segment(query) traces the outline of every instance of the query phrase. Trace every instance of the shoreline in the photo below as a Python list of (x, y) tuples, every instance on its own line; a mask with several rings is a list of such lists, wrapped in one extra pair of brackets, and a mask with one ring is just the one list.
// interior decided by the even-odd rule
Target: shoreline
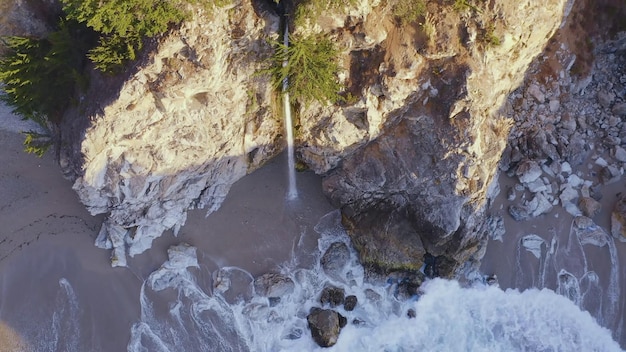
[[(203, 277), (210, 288), (211, 273), (224, 266), (237, 266), (256, 276), (266, 272), (312, 266), (319, 236), (312, 229), (322, 216), (334, 209), (322, 194), (320, 178), (312, 173), (299, 173), (298, 178), (300, 198), (292, 202), (285, 201), (287, 193), (286, 161), (284, 153), (263, 167), (235, 183), (222, 206), (207, 218), (204, 210), (190, 210), (187, 222), (176, 238), (170, 230), (155, 241), (151, 249), (128, 260), (129, 268), (110, 268), (110, 252), (98, 248), (93, 244), (103, 218), (89, 215), (71, 188), (71, 183), (63, 178), (49, 154), (41, 158), (23, 153), (20, 134), (0, 130), (0, 141), (5, 147), (0, 155), (0, 162), (7, 166), (0, 175), (0, 223), (4, 225), (0, 232), (0, 288), (3, 293), (0, 310), (0, 345), (10, 345), (1, 339), (23, 340), (36, 350), (40, 349), (35, 344), (54, 340), (40, 332), (56, 328), (50, 318), (59, 311), (72, 312), (72, 291), (82, 314), (78, 317), (69, 315), (61, 317), (67, 328), (93, 326), (91, 331), (79, 331), (80, 345), (101, 345), (103, 350), (124, 350), (130, 338), (132, 326), (139, 321), (141, 311), (140, 294), (143, 281), (167, 259), (167, 250), (171, 245), (186, 242), (196, 247)], [(503, 209), (507, 231), (504, 243), (490, 241), (481, 270), (498, 274), (502, 288), (518, 287), (515, 269), (515, 255), (493, 257), (492, 253), (522, 253), (529, 273), (536, 272), (538, 264), (532, 254), (518, 248), (519, 238), (526, 233)], [(534, 219), (525, 223), (538, 233), (551, 227), (568, 227), (572, 217), (564, 212), (554, 219), (552, 214), (536, 219), (542, 224), (538, 230)], [(532, 275), (522, 279), (521, 290), (528, 289), (537, 278)], [(591, 257), (601, 257), (603, 248), (592, 249)], [(95, 332), (105, 331), (105, 336), (127, 337), (107, 340)], [(618, 244), (620, 258), (624, 258), (624, 246)], [(74, 342), (55, 339), (57, 346)], [(556, 291), (556, 282), (546, 286)], [(507, 198), (503, 191), (499, 196)]]
[[(7, 166), (0, 173), (0, 288), (2, 295), (0, 303), (0, 345), (9, 346), (20, 339), (34, 350), (46, 349), (45, 343), (68, 348), (79, 339), (78, 346), (100, 346), (102, 351), (125, 350), (131, 334), (131, 327), (140, 320), (141, 306), (139, 300), (142, 282), (167, 259), (167, 249), (170, 245), (185, 242), (197, 247), (200, 265), (209, 278), (212, 272), (223, 266), (237, 266), (255, 275), (271, 271), (279, 271), (283, 266), (306, 267), (314, 265), (312, 253), (317, 249), (319, 235), (312, 230), (320, 217), (333, 210), (321, 191), (321, 178), (311, 173), (298, 173), (299, 199), (286, 204), (286, 162), (282, 155), (235, 183), (220, 209), (205, 218), (205, 210), (190, 210), (187, 222), (176, 238), (170, 230), (155, 241), (150, 250), (129, 259), (129, 268), (111, 268), (109, 251), (98, 248), (93, 244), (104, 217), (91, 216), (80, 202), (69, 181), (64, 179), (50, 155), (39, 158), (22, 152), (22, 137), (14, 131), (10, 132), (0, 127), (0, 163)], [(63, 333), (63, 329), (79, 329), (78, 333)], [(57, 331), (57, 337), (51, 336), (46, 331)], [(61, 321), (61, 325), (53, 321), (54, 316)]]

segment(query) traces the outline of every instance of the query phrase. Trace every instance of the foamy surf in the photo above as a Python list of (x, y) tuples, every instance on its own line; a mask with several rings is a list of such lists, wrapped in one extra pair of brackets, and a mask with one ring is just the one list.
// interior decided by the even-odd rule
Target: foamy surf
[[(333, 281), (318, 267), (307, 269), (282, 268), (295, 284), (294, 292), (271, 304), (267, 298), (254, 294), (251, 276), (242, 269), (230, 267), (219, 273), (220, 281), (213, 281), (216, 288), (203, 287), (199, 282), (207, 282), (202, 270), (196, 269), (195, 253), (190, 254), (191, 261), (172, 258), (147, 280), (141, 293), (142, 318), (133, 328), (129, 351), (396, 351), (568, 351), (622, 351), (608, 330), (599, 326), (589, 313), (582, 311), (570, 300), (548, 289), (510, 290), (504, 291), (496, 287), (479, 284), (473, 287), (461, 287), (457, 282), (438, 279), (428, 281), (422, 286), (423, 294), (418, 298), (403, 301), (396, 298), (395, 284), (373, 285), (363, 281), (363, 270), (352, 251), (352, 263), (345, 273), (349, 279), (344, 282)], [(329, 283), (345, 289), (347, 295), (356, 295), (359, 303), (354, 311), (345, 311), (342, 307), (334, 308), (347, 318), (348, 324), (342, 331), (336, 345), (330, 348), (321, 348), (312, 340), (306, 318), (311, 307), (318, 307), (321, 290)], [(318, 244), (321, 254), (332, 242), (349, 240), (338, 223), (337, 213), (331, 213), (320, 221), (316, 229), (322, 236)], [(238, 280), (238, 286), (224, 291), (219, 284), (232, 279)], [(173, 253), (191, 252), (193, 247), (184, 246)], [(415, 318), (410, 318), (406, 313), (414, 309)]]

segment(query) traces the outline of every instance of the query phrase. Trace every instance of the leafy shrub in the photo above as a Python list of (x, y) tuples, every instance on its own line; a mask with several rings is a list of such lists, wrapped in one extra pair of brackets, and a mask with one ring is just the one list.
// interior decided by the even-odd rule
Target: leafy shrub
[(461, 12), (468, 10), (474, 11), (474, 12), (478, 13), (482, 13), (482, 12), (477, 6), (474, 2), (474, 0), (454, 0), (454, 2), (453, 7), (456, 11)]
[(485, 27), (480, 29), (477, 38), (478, 42), (482, 44), (487, 47), (493, 47), (501, 45), (501, 39), (496, 33), (496, 26), (492, 23), (488, 23)]
[(435, 23), (434, 17), (432, 14), (428, 13), (424, 16), (424, 20), (421, 24), (422, 29), (424, 33), (427, 37), (428, 38), (428, 42), (430, 45), (434, 45), (437, 34), (437, 29)]
[(337, 77), (339, 69), (337, 62), (338, 51), (332, 41), (327, 37), (319, 35), (302, 38), (290, 36), (290, 43), (288, 47), (281, 43), (275, 43), (275, 54), (272, 58), (271, 66), (268, 71), (272, 76), (275, 89), (281, 89), (284, 79), (288, 79), (288, 91), (293, 98), (305, 104), (315, 100), (325, 103), (335, 103), (341, 98), (338, 94), (342, 87), (338, 82)]
[(31, 131), (27, 132), (24, 132), (25, 138), (23, 144), (25, 149), (24, 150), (28, 153), (36, 155), (41, 158), (52, 145), (51, 137), (47, 134), (43, 134)]
[(138, 37), (129, 37), (125, 38), (115, 35), (107, 37), (101, 37), (97, 46), (90, 50), (87, 56), (94, 64), (95, 68), (103, 72), (112, 73), (118, 72), (127, 62), (135, 60), (137, 56), (137, 51), (142, 48), (142, 38)]
[(393, 12), (394, 16), (398, 19), (401, 24), (405, 24), (417, 21), (417, 20), (425, 15), (426, 11), (426, 5), (424, 0), (398, 0), (393, 7)]

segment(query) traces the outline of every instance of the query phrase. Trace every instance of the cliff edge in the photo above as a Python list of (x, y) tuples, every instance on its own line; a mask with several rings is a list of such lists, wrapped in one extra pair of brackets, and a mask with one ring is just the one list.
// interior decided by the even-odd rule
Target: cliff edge
[[(419, 269), (427, 256), (438, 258), (440, 276), (452, 276), (461, 263), (480, 258), (486, 237), (484, 210), (490, 195), (497, 192), (492, 183), (512, 123), (498, 112), (509, 93), (519, 85), (532, 59), (540, 53), (573, 4), (565, 0), (506, 2), (428, 2), (419, 16), (409, 20), (399, 14), (397, 1), (355, 0), (319, 13), (294, 27), (296, 35), (321, 34), (331, 38), (339, 50), (339, 81), (345, 88), (342, 99), (331, 105), (316, 102), (295, 105), (297, 153), (301, 163), (324, 177), (324, 192), (344, 214), (344, 222), (365, 266), (384, 272)], [(168, 229), (178, 230), (184, 223), (189, 208), (217, 209), (233, 183), (277, 154), (284, 146), (280, 108), (268, 76), (259, 74), (275, 51), (267, 39), (279, 37), (280, 18), (268, 2), (240, 0), (212, 11), (197, 8), (192, 19), (153, 44), (153, 49), (104, 101), (94, 87), (79, 108), (67, 113), (77, 118), (68, 118), (60, 156), (66, 175), (76, 180), (73, 187), (92, 214), (108, 214), (97, 241), (101, 247), (114, 249), (113, 265), (124, 265), (126, 254), (133, 256), (149, 248), (152, 240)], [(297, 6), (318, 6), (307, 2)]]

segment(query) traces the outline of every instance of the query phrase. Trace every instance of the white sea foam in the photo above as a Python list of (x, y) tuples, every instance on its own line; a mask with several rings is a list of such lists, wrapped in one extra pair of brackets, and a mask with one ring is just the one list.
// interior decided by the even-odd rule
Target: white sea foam
[[(218, 295), (212, 296), (201, 291), (194, 280), (181, 280), (176, 299), (167, 305), (171, 308), (168, 316), (157, 316), (152, 303), (148, 304), (143, 299), (143, 320), (133, 328), (129, 351), (179, 351), (183, 350), (212, 351), (438, 351), (621, 351), (608, 330), (600, 327), (588, 313), (582, 311), (571, 301), (549, 290), (505, 291), (492, 287), (462, 288), (457, 282), (435, 279), (424, 285), (424, 293), (417, 301), (400, 303), (385, 288), (374, 288), (383, 298), (379, 301), (369, 301), (358, 286), (350, 289), (348, 293), (356, 293), (361, 306), (353, 312), (339, 311), (348, 317), (349, 322), (357, 319), (365, 323), (357, 325), (351, 323), (343, 330), (336, 346), (329, 349), (321, 349), (314, 344), (306, 327), (306, 314), (311, 306), (315, 306), (321, 285), (320, 276), (312, 271), (301, 271), (294, 275), (298, 287), (293, 295), (285, 297), (276, 307), (270, 307), (265, 299), (256, 296), (252, 301), (229, 305)], [(407, 309), (414, 309), (417, 315), (413, 320), (406, 316)]]
[(80, 320), (81, 313), (77, 296), (70, 282), (64, 277), (59, 280), (59, 288), (53, 304), (53, 308), (52, 315), (41, 321), (37, 321), (38, 328), (32, 330), (32, 336), (28, 337), (34, 343), (33, 350), (40, 352), (55, 352), (59, 351), (70, 352), (75, 352), (82, 351), (80, 344), (81, 331)]
[[(212, 276), (221, 278), (214, 292), (198, 283), (207, 281), (194, 275), (203, 275), (194, 265), (177, 267), (179, 278), (170, 281), (170, 288), (152, 287), (158, 281), (148, 280), (141, 293), (142, 318), (133, 328), (129, 351), (409, 351), (600, 351), (604, 352), (621, 351), (608, 330), (599, 326), (589, 313), (581, 311), (573, 302), (551, 290), (502, 291), (498, 288), (479, 284), (470, 288), (463, 288), (457, 282), (438, 279), (429, 281), (422, 286), (424, 292), (417, 300), (401, 301), (395, 298), (396, 283), (376, 286), (363, 281), (363, 268), (356, 264), (356, 256), (352, 251), (352, 265), (345, 272), (346, 280), (341, 282), (331, 281), (319, 267), (283, 271), (296, 283), (294, 292), (281, 298), (277, 304), (271, 305), (267, 298), (254, 295), (248, 273), (236, 268), (224, 268), (224, 272)], [(341, 308), (335, 308), (349, 320), (334, 348), (322, 349), (314, 343), (307, 327), (306, 317), (311, 307), (320, 306), (318, 299), (323, 288), (328, 283), (344, 288), (347, 295), (356, 295), (359, 303), (354, 311), (348, 312)], [(318, 244), (321, 253), (334, 241), (348, 241), (337, 213), (331, 213), (320, 221), (316, 229), (322, 237)], [(240, 278), (241, 288), (228, 287), (232, 274)], [(417, 313), (412, 320), (406, 315), (410, 308)], [(592, 283), (595, 275), (591, 272), (586, 279)], [(160, 270), (171, 270), (167, 263)], [(228, 298), (222, 296), (222, 292), (228, 292)], [(190, 250), (185, 253), (195, 256)]]
[[(528, 287), (528, 283), (540, 289), (545, 287), (552, 288), (559, 294), (569, 299), (583, 309), (589, 311), (600, 325), (612, 329), (618, 338), (621, 331), (620, 325), (624, 318), (619, 316), (621, 291), (619, 271), (620, 265), (614, 238), (590, 219), (585, 217), (577, 217), (572, 222), (570, 226), (554, 234), (550, 241), (539, 236), (532, 234), (521, 238), (516, 260), (516, 287)], [(609, 264), (609, 270), (601, 273), (594, 272), (587, 256), (589, 250), (603, 251), (602, 259)], [(534, 257), (523, 254), (527, 251), (531, 252)], [(600, 247), (594, 250), (590, 247)], [(547, 248), (543, 249), (544, 244)]]
[(343, 331), (335, 351), (512, 351), (622, 351), (612, 339), (609, 330), (599, 327), (588, 313), (580, 311), (571, 301), (546, 289), (540, 291), (535, 289), (520, 292), (511, 290), (505, 292), (497, 288), (491, 287), (466, 289), (451, 281), (433, 280), (424, 285), (425, 294), (416, 302), (411, 304), (417, 314), (416, 318), (393, 317), (373, 327), (364, 329), (350, 326)]

